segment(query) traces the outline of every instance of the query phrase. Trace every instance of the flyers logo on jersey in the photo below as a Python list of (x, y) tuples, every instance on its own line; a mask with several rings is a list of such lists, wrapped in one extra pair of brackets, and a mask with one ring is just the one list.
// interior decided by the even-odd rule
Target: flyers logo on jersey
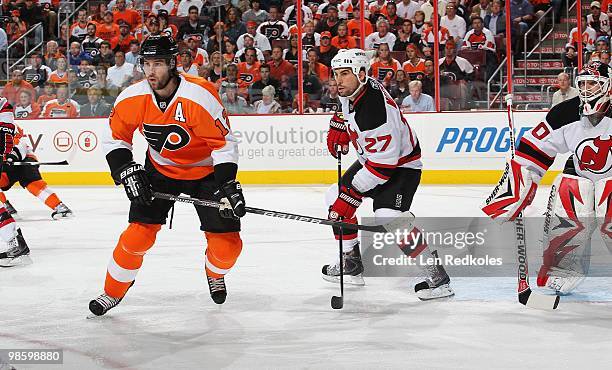
[(608, 172), (612, 167), (612, 136), (608, 136), (607, 138), (598, 137), (594, 138), (589, 138), (581, 142), (577, 147), (575, 152), (578, 159), (580, 169), (586, 171), (598, 174), (602, 174)]
[(182, 126), (175, 124), (158, 125), (144, 124), (143, 127), (143, 133), (150, 146), (156, 151), (161, 153), (163, 150), (176, 151), (188, 145), (191, 139), (190, 135)]

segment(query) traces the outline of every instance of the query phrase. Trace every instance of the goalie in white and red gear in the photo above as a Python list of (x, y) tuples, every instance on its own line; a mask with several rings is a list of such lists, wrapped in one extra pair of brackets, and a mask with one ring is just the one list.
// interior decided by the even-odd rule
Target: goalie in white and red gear
[[(514, 181), (500, 181), (500, 184), (514, 184), (514, 188), (498, 185), (482, 207), (486, 214), (494, 218), (510, 220), (531, 203), (539, 180), (549, 169), (558, 154), (571, 153), (561, 177), (551, 190), (549, 199), (553, 199), (548, 212), (563, 221), (567, 231), (549, 228), (544, 231), (544, 261), (538, 277), (538, 285), (547, 286), (561, 293), (570, 292), (586, 275), (589, 265), (583, 258), (588, 258), (594, 211), (600, 222), (600, 230), (610, 230), (609, 220), (609, 191), (606, 187), (612, 173), (612, 119), (610, 115), (610, 78), (612, 71), (608, 66), (599, 62), (593, 62), (584, 68), (576, 78), (579, 96), (556, 105), (548, 113), (545, 119), (525, 134), (518, 144), (516, 156), (502, 178), (512, 177)], [(601, 233), (610, 249), (610, 233)], [(564, 245), (577, 246), (568, 250)]]

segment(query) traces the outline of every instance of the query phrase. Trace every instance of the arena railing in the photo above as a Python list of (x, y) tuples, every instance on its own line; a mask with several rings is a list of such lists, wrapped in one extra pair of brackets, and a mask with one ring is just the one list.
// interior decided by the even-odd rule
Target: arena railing
[[(41, 52), (44, 43), (43, 30), (43, 23), (38, 23), (34, 25), (21, 36), (10, 44), (7, 47), (5, 56), (6, 58), (6, 77), (8, 82), (13, 68), (20, 65), (30, 54), (40, 48)], [(21, 52), (21, 48), (23, 48), (23, 52)], [(13, 54), (16, 57), (12, 58)]]

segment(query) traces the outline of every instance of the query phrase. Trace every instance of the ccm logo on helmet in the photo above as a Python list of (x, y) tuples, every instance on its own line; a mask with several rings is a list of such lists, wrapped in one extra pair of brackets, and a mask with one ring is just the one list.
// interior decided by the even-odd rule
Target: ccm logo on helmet
[(188, 145), (191, 139), (189, 134), (182, 126), (175, 124), (159, 125), (143, 124), (143, 133), (147, 141), (152, 148), (158, 152), (162, 152), (164, 150), (176, 151)]
[(585, 139), (577, 146), (575, 153), (578, 160), (580, 169), (586, 171), (598, 174), (604, 174), (612, 168), (612, 136), (608, 136), (607, 138), (598, 137)]

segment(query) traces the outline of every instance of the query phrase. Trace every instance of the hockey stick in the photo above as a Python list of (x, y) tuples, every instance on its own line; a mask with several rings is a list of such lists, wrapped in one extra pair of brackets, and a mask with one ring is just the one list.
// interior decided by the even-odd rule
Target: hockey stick
[[(342, 225), (339, 229), (339, 249), (340, 281), (339, 279), (340, 287), (340, 296), (335, 296), (335, 295), (331, 297), (331, 307), (334, 309), (343, 309), (344, 284), (344, 280), (343, 276), (344, 272), (343, 249), (343, 229)], [(341, 191), (341, 177), (342, 149), (339, 144), (336, 151), (337, 153), (337, 173), (338, 195)]]
[[(518, 261), (518, 299), (520, 303), (529, 307), (537, 309), (549, 310), (553, 310), (557, 308), (561, 297), (557, 295), (552, 296), (548, 295), (539, 294), (532, 291), (529, 285), (529, 277), (526, 238), (525, 227), (522, 212), (519, 212), (513, 223), (514, 223), (517, 247)], [(512, 95), (508, 94), (506, 98), (509, 129), (510, 140), (511, 158), (515, 159), (515, 148), (514, 125), (512, 103)]]
[[(360, 230), (372, 232), (392, 232), (401, 228), (409, 228), (412, 224), (414, 220), (414, 215), (409, 211), (402, 213), (402, 215), (390, 222), (382, 225), (362, 225), (342, 222), (302, 215), (282, 212), (251, 207), (245, 207), (247, 213), (257, 214), (265, 216), (324, 225), (340, 227), (353, 230)], [(153, 192), (155, 198), (156, 198), (214, 208), (220, 208), (221, 203), (216, 201), (206, 200), (191, 197), (179, 196), (158, 192)]]
[(48, 162), (39, 162), (23, 161), (7, 162), (8, 165), (17, 166), (28, 166), (49, 165), (67, 165), (69, 164), (67, 160), (62, 160), (64, 161)]

